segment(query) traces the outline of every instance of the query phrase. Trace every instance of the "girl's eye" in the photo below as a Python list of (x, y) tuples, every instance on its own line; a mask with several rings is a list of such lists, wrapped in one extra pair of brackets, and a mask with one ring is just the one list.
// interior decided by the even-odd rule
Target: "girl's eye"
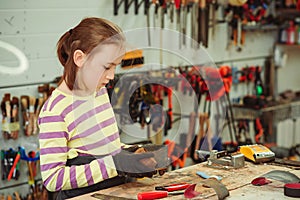
[(109, 70), (110, 68), (111, 67), (105, 66), (103, 66), (105, 70)]

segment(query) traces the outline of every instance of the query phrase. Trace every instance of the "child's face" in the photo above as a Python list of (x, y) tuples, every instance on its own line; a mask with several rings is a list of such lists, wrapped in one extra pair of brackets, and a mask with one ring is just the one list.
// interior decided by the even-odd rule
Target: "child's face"
[(80, 88), (84, 87), (87, 91), (92, 92), (101, 88), (105, 86), (109, 81), (114, 79), (115, 70), (117, 65), (121, 62), (124, 55), (124, 49), (117, 45), (113, 44), (107, 44), (100, 47), (96, 47), (87, 57), (87, 59), (84, 64), (79, 70), (77, 75), (79, 74), (78, 78), (78, 82), (81, 87)]

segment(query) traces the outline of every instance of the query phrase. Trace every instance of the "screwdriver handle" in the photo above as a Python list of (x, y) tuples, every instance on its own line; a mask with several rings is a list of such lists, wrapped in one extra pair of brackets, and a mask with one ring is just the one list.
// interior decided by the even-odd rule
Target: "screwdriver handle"
[(138, 200), (149, 200), (163, 198), (168, 196), (168, 192), (166, 191), (150, 191), (148, 192), (142, 192), (137, 194)]

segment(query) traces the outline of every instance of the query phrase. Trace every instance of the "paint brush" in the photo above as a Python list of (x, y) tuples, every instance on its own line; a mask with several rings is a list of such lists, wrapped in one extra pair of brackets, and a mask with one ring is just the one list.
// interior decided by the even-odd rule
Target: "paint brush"
[(6, 118), (4, 124), (5, 124), (4, 128), (2, 128), (4, 131), (5, 138), (10, 139), (11, 137), (10, 125), (9, 127), (11, 120), (11, 109), (10, 94), (8, 93), (7, 92), (4, 96), (3, 102), (4, 100), (5, 106)]
[(39, 97), (36, 100), (36, 105), (34, 118), (35, 120), (35, 124), (33, 132), (33, 134), (36, 134), (38, 131), (37, 119), (39, 115), (41, 109), (44, 103), (46, 98), (48, 98), (47, 93), (47, 86), (43, 85), (39, 86), (38, 87), (38, 93)]
[(29, 97), (25, 95), (22, 95), (21, 98), (21, 104), (22, 112), (23, 122), (23, 126), (24, 132), (26, 136), (29, 136), (28, 128), (29, 122)]
[(35, 119), (34, 121), (35, 106), (36, 98), (32, 96), (30, 96), (29, 99), (29, 122), (28, 129), (29, 135), (32, 135), (33, 133), (35, 122), (34, 123)]
[(2, 118), (2, 134), (4, 138), (5, 139), (9, 139), (7, 138), (8, 136), (7, 134), (6, 131), (8, 127), (7, 119), (6, 116), (7, 116), (6, 114), (5, 101), (4, 96), (1, 102), (1, 106)]
[(10, 125), (11, 129), (11, 134), (13, 139), (17, 139), (18, 138), (19, 130), (20, 129), (18, 116), (19, 108), (19, 99), (16, 97), (14, 97), (13, 96), (11, 105), (12, 109), (12, 114), (11, 127)]

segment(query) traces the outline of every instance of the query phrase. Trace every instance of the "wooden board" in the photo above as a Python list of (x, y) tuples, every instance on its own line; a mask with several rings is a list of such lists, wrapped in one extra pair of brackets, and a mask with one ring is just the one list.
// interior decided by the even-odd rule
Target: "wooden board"
[[(252, 180), (273, 170), (279, 170), (290, 171), (300, 177), (300, 171), (290, 169), (285, 167), (263, 164), (256, 165), (246, 162), (245, 167), (238, 169), (217, 169), (209, 167), (204, 163), (191, 166), (177, 170), (165, 173), (163, 176), (156, 176), (150, 179), (148, 178), (140, 179), (135, 182), (129, 183), (115, 187), (93, 192), (117, 197), (122, 197), (130, 199), (137, 199), (137, 193), (145, 191), (153, 191), (155, 186), (164, 185), (168, 185), (174, 183), (184, 182), (197, 184), (196, 190), (202, 193), (200, 196), (194, 199), (218, 199), (213, 189), (203, 187), (201, 183), (204, 179), (195, 174), (198, 171), (202, 171), (209, 175), (217, 175), (222, 177), (222, 182), (230, 192), (230, 196), (226, 199), (247, 199), (248, 194), (253, 200), (253, 197), (263, 197), (263, 194), (268, 195), (272, 195), (276, 197), (288, 198), (283, 196), (283, 183), (278, 181), (273, 181), (270, 185), (260, 186), (254, 186), (250, 184)], [(73, 198), (73, 200), (79, 199), (94, 200), (97, 198), (91, 197), (92, 193)], [(163, 199), (184, 199), (184, 195), (178, 195), (176, 196), (171, 196)]]

